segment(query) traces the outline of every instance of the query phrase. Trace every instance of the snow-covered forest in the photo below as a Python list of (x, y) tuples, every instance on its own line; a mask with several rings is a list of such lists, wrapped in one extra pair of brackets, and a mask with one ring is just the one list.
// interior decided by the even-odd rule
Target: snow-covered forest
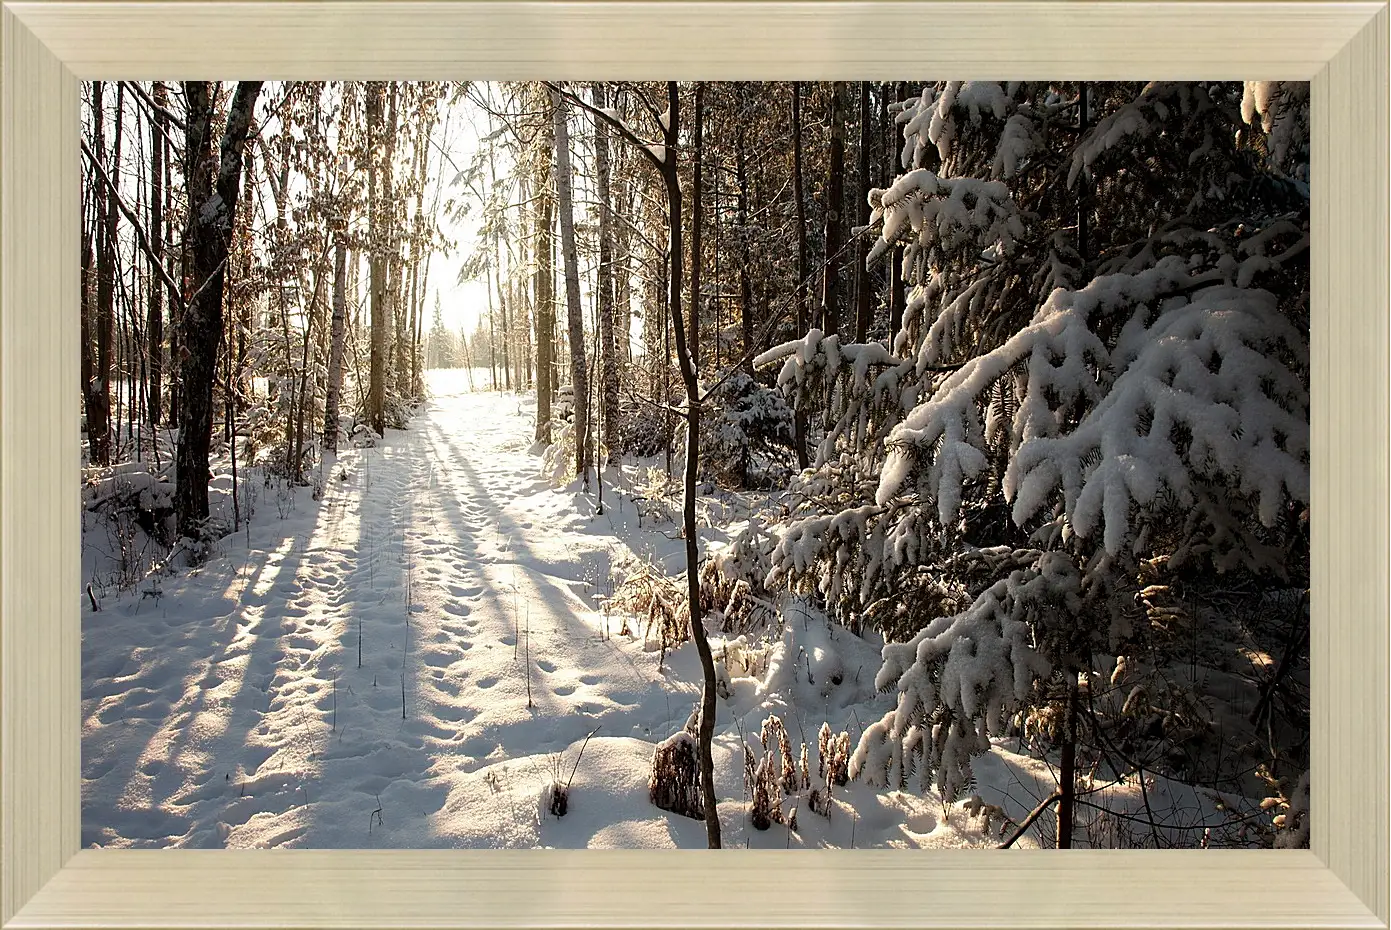
[(328, 83), (120, 81), (84, 84), (81, 389), (83, 426), (83, 845), (108, 847), (1299, 847), (1309, 840), (1309, 100), (1307, 84), (1274, 82)]

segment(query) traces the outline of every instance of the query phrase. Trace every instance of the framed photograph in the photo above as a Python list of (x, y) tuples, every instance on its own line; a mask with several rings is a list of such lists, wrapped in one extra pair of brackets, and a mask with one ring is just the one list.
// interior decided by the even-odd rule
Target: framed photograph
[(1391, 910), (1391, 14), (1385, 2), (416, 2), (0, 2), (0, 926), (545, 926), (1194, 925), (1387, 927)]

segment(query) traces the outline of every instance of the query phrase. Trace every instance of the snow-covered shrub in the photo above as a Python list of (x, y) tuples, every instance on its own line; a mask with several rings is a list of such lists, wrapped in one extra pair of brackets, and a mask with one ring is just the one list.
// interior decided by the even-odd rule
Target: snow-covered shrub
[(384, 406), (384, 415), (385, 425), (389, 428), (403, 430), (407, 428), (420, 402), (419, 398), (412, 396), (404, 396), (389, 389), (386, 394)]
[(973, 795), (962, 804), (963, 809), (971, 819), (978, 819), (981, 824), (981, 831), (986, 834), (995, 832), (1002, 836), (1007, 826), (1012, 826), (1013, 822), (1008, 816), (1002, 807), (983, 801), (979, 795)]
[(762, 752), (757, 758), (750, 747), (745, 746), (745, 776), (750, 799), (750, 820), (755, 829), (766, 830), (774, 823), (785, 823), (791, 830), (796, 831), (796, 810), (803, 803), (815, 813), (829, 817), (834, 789), (848, 783), (847, 763), (851, 737), (844, 731), (834, 735), (826, 722), (818, 733), (818, 766), (814, 777), (810, 766), (808, 745), (804, 742), (794, 755), (790, 735), (780, 716), (770, 715), (761, 725), (759, 740)]
[(662, 454), (676, 421), (674, 416), (665, 413), (658, 407), (652, 404), (631, 403), (621, 405), (619, 414), (615, 419), (617, 434), (615, 451), (641, 458), (651, 458)]
[(554, 487), (562, 487), (574, 476), (575, 446), (574, 427), (572, 423), (566, 422), (552, 432), (552, 441), (542, 454), (540, 473)]
[(763, 584), (770, 567), (769, 556), (773, 540), (764, 530), (758, 520), (754, 520), (726, 546), (711, 553), (701, 565), (700, 576), (702, 612), (712, 618), (718, 612), (722, 631), (726, 633), (746, 632), (754, 626), (776, 619), (778, 612)]
[(648, 642), (655, 627), (659, 641), (657, 646), (663, 653), (685, 641), (689, 636), (689, 613), (683, 575), (670, 576), (650, 562), (639, 560), (630, 564), (609, 602), (611, 609), (621, 613), (631, 615), (642, 621), (644, 643)]
[(695, 737), (687, 730), (683, 729), (659, 743), (654, 752), (649, 787), (649, 800), (658, 808), (699, 820), (704, 820), (704, 810), (698, 763), (698, 749)]
[(752, 825), (758, 830), (766, 830), (774, 823), (789, 823), (789, 828), (795, 830), (795, 825), (784, 810), (784, 799), (797, 796), (804, 786), (806, 753), (804, 748), (801, 756), (802, 770), (800, 776), (797, 762), (794, 758), (788, 733), (780, 717), (773, 715), (765, 719), (760, 731), (761, 756), (755, 764), (746, 746), (746, 775), (750, 781), (750, 816)]
[(897, 709), (866, 729), (850, 766), (875, 784), (933, 783), (949, 798), (971, 784), (970, 759), (1024, 718), (1046, 719), (1073, 682), (1089, 680), (1099, 653), (1139, 655), (1154, 644), (1153, 617), (1135, 604), (1144, 565), (1191, 580), (1218, 573), (1305, 585), (1309, 493), (1308, 194), (1294, 166), (1307, 150), (1307, 88), (1212, 82), (1087, 84), (941, 82), (895, 110), (903, 141), (900, 178), (870, 195), (878, 259), (901, 254), (900, 273), (910, 287), (900, 329), (889, 344), (856, 345), (817, 330), (763, 353), (759, 366), (779, 364), (778, 385), (794, 404), (828, 424), (811, 469), (793, 484), (803, 502), (778, 529), (767, 584), (823, 599), (830, 611), (846, 621), (870, 620), (890, 638), (877, 684), (900, 695)]
[(84, 469), (82, 496), (84, 511), (95, 516), (97, 524), (105, 530), (105, 544), (102, 548), (110, 583), (120, 590), (132, 588), (143, 578), (152, 566), (165, 556), (175, 542), (172, 463), (165, 459), (162, 469), (151, 462), (129, 462), (113, 466)]
[(844, 731), (833, 735), (829, 723), (824, 723), (818, 735), (818, 750), (819, 754), (818, 775), (826, 785), (844, 786), (848, 783), (849, 747), (849, 735)]
[(736, 487), (766, 487), (781, 483), (790, 472), (786, 464), (793, 437), (793, 415), (779, 391), (761, 385), (747, 373), (738, 370), (716, 389), (702, 408), (700, 455), (702, 469)]
[(574, 402), (573, 389), (570, 384), (564, 384), (558, 388), (552, 402), (551, 408), (553, 429), (561, 423), (572, 423), (574, 414)]

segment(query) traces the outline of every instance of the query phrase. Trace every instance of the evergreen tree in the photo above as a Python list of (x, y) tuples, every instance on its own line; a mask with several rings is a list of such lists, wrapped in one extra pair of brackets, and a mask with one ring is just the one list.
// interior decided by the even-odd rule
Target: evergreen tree
[(1308, 424), (1308, 190), (1298, 179), (1302, 105), (1296, 93), (1254, 92), (1223, 83), (1068, 85), (945, 81), (895, 110), (905, 145), (905, 174), (870, 195), (879, 236), (870, 261), (904, 248), (900, 272), (910, 288), (902, 329), (891, 344), (846, 344), (817, 330), (762, 355), (761, 364), (783, 362), (778, 381), (799, 406), (826, 406), (833, 422), (799, 488), (809, 502), (781, 533), (771, 580), (820, 595), (841, 616), (875, 624), (891, 637), (875, 684), (899, 693), (897, 708), (866, 729), (852, 761), (852, 772), (876, 784), (903, 785), (913, 775), (953, 799), (971, 784), (970, 760), (1013, 726), (1047, 724), (1067, 763), (1077, 740), (1080, 690), (1113, 672), (1102, 658), (1152, 650), (1160, 636), (1136, 598), (1179, 572), (1246, 572), (1307, 586)]

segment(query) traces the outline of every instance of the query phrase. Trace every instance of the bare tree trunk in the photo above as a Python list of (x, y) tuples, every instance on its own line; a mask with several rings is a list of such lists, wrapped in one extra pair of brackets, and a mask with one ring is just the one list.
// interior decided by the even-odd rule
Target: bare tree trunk
[[(859, 188), (856, 208), (857, 212), (857, 225), (863, 227), (868, 226), (870, 214), (868, 196), (871, 185), (870, 178), (870, 148), (872, 140), (872, 127), (870, 105), (870, 83), (862, 80), (859, 84), (859, 116), (860, 130), (857, 163)], [(862, 233), (856, 237), (855, 255), (856, 259), (855, 280), (856, 313), (854, 341), (861, 344), (866, 341), (872, 315), (871, 286), (867, 265), (868, 241)]]
[(194, 82), (183, 85), (187, 108), (189, 227), (186, 236), (190, 244), (191, 269), (197, 296), (185, 310), (181, 328), (182, 343), (180, 429), (176, 454), (176, 505), (180, 535), (196, 538), (203, 536), (208, 515), (209, 454), (218, 345), (222, 339), (225, 267), (240, 189), (243, 153), (261, 81), (239, 81), (227, 119), (218, 154), (212, 146), (213, 89), (209, 82)]
[[(500, 367), (503, 374), (505, 388), (510, 391), (512, 387), (512, 374), (509, 353), (509, 344), (511, 340), (511, 331), (507, 305), (508, 301), (503, 284), (503, 275), (500, 271), (494, 282), (496, 287), (500, 319), (501, 333), (501, 363)], [(496, 337), (494, 337), (494, 351), (498, 349)]]
[(386, 326), (388, 313), (385, 256), (386, 220), (384, 216), (386, 208), (377, 192), (379, 149), (383, 142), (383, 85), (379, 82), (369, 82), (366, 88), (366, 103), (368, 158), (368, 170), (370, 326), (371, 330), (369, 380), (366, 410), (371, 428), (379, 435), (384, 435), (385, 429)]
[[(721, 841), (711, 748), (715, 717), (715, 665), (701, 617), (699, 578), (699, 554), (696, 500), (701, 399), (697, 374), (687, 342), (685, 323), (682, 313), (683, 261), (682, 196), (680, 186), (678, 154), (680, 101), (677, 81), (667, 83), (668, 104), (660, 153), (645, 146), (641, 149), (661, 175), (668, 200), (668, 305), (677, 358), (686, 395), (686, 455), (684, 471), (683, 530), (685, 541), (690, 632), (698, 653), (703, 673), (703, 686), (697, 732), (702, 793), (708, 845), (712, 848), (720, 847)], [(643, 145), (619, 120), (614, 120), (632, 144)]]
[[(548, 155), (540, 160), (536, 187), (535, 242), (537, 265), (535, 280), (535, 321), (537, 405), (536, 440), (549, 444), (551, 440), (551, 412), (553, 393), (552, 377), (554, 337), (554, 304), (553, 300), (554, 274), (552, 263), (552, 217), (553, 203), (551, 198), (550, 159)], [(545, 152), (552, 147), (551, 131), (549, 125), (542, 132), (538, 150)]]
[(1075, 818), (1076, 778), (1076, 749), (1077, 735), (1076, 730), (1078, 707), (1078, 680), (1076, 672), (1069, 671), (1065, 672), (1067, 691), (1063, 743), (1061, 750), (1059, 774), (1059, 792), (1056, 847), (1062, 849), (1072, 847), (1072, 837)]
[(820, 318), (822, 328), (827, 335), (838, 333), (840, 326), (840, 287), (839, 274), (841, 262), (840, 253), (843, 241), (844, 178), (845, 82), (833, 82), (831, 87), (830, 126), (827, 184), (825, 198), (824, 266)]
[[(492, 355), (501, 354), (501, 370), (505, 388), (510, 391), (513, 383), (511, 342), (513, 337), (508, 311), (509, 298), (504, 288), (504, 279), (511, 281), (514, 273), (510, 263), (506, 260), (502, 247), (502, 241), (505, 236), (505, 224), (502, 233), (494, 231), (492, 245), (498, 273), (492, 281), (495, 285), (498, 307), (501, 342), (499, 347), (497, 333), (492, 334)], [(493, 145), (488, 150), (490, 180), (495, 186), (497, 179)], [(494, 374), (493, 388), (498, 389), (498, 379)], [(490, 316), (490, 332), (493, 321)]]
[[(102, 196), (97, 251), (97, 291), (95, 313), (96, 366), (93, 378), (89, 383), (88, 418), (89, 447), (92, 463), (102, 465), (111, 463), (112, 441), (110, 433), (112, 360), (111, 356), (114, 325), (114, 285), (118, 209), (114, 192), (119, 184), (119, 131), (113, 143), (116, 153), (108, 173), (112, 183)], [(105, 115), (103, 107), (102, 81), (94, 85), (93, 106), (96, 116), (95, 146), (97, 157), (105, 160), (104, 127)]]
[(403, 376), (408, 380), (409, 389), (405, 394), (414, 397), (421, 382), (418, 361), (418, 324), (419, 318), (417, 304), (420, 264), (421, 259), (413, 242), (411, 249), (409, 284), (402, 289), (408, 294), (406, 304), (408, 315), (406, 322), (406, 329), (409, 334), (408, 360), (403, 367)]
[(330, 452), (337, 452), (343, 349), (346, 319), (346, 281), (347, 249), (345, 235), (340, 231), (335, 231), (334, 277), (329, 362), (327, 375), (328, 379), (325, 403), (324, 438), (325, 449)]
[(691, 243), (689, 329), (688, 343), (692, 364), (698, 371), (700, 363), (699, 324), (701, 309), (701, 269), (703, 258), (702, 239), (703, 185), (703, 130), (704, 82), (696, 82), (694, 91), (692, 155), (691, 220)]
[(560, 321), (557, 311), (559, 296), (557, 292), (557, 276), (563, 280), (563, 268), (559, 261), (559, 238), (556, 234), (555, 219), (555, 202), (553, 198), (552, 203), (552, 226), (550, 230), (550, 263), (553, 273), (551, 285), (551, 325), (548, 331), (549, 337), (552, 341), (550, 353), (551, 362), (550, 377), (550, 388), (553, 398), (558, 395), (560, 386), (560, 375), (566, 352), (566, 346), (560, 335)]
[(317, 392), (317, 382), (312, 376), (312, 367), (310, 363), (310, 353), (320, 308), (325, 268), (323, 267), (326, 251), (311, 273), (312, 279), (310, 304), (305, 314), (305, 328), (302, 340), (298, 394), (298, 404), (296, 414), (292, 466), (292, 473), (298, 482), (304, 482), (304, 440), (306, 429), (307, 411), (312, 405)]
[(674, 432), (671, 415), (671, 388), (670, 381), (671, 359), (671, 331), (672, 319), (670, 296), (670, 273), (672, 257), (668, 243), (668, 250), (664, 258), (659, 293), (666, 302), (666, 308), (662, 315), (662, 353), (660, 361), (661, 377), (661, 393), (663, 408), (663, 424), (665, 463), (665, 472), (668, 478), (672, 475)]
[(461, 330), (460, 341), (461, 352), (463, 356), (463, 361), (469, 383), (469, 390), (471, 393), (476, 391), (473, 370), (474, 364), (471, 351), (470, 342), (466, 330)]
[[(891, 252), (891, 261), (889, 270), (890, 280), (889, 319), (890, 337), (889, 344), (891, 349), (896, 336), (902, 327), (902, 318), (906, 302), (904, 281), (902, 268), (903, 256), (903, 247), (895, 245)], [(898, 102), (903, 102), (906, 94), (906, 82), (897, 82), (895, 95)]]
[(402, 401), (410, 395), (410, 366), (405, 356), (407, 351), (405, 286), (406, 278), (402, 253), (401, 230), (397, 223), (394, 159), (399, 122), (399, 108), (400, 82), (390, 82), (390, 90), (383, 178), (387, 211), (387, 233), (388, 249), (387, 282), (390, 317), (393, 323), (392, 356), (393, 366), (391, 374), (397, 398)]
[[(166, 372), (170, 382), (167, 391), (169, 406), (167, 422), (176, 424), (179, 420), (178, 406), (181, 389), (179, 357), (179, 333), (182, 323), (182, 301), (176, 302), (171, 300), (169, 308), (169, 323), (166, 334), (169, 342), (169, 366)], [(174, 208), (173, 162), (174, 158), (172, 142), (166, 137), (165, 144), (164, 178), (165, 214), (172, 219)], [(182, 273), (187, 273), (188, 243), (182, 242), (177, 255), (170, 249), (166, 264), (171, 277), (183, 281)], [(180, 296), (187, 298), (186, 289)]]
[[(537, 292), (534, 288), (537, 278), (533, 275), (533, 287), (529, 287), (520, 275), (513, 282), (514, 298), (511, 302), (514, 332), (520, 337), (521, 351), (517, 353), (518, 372), (516, 382), (518, 389), (531, 389), (535, 383), (533, 364), (532, 330), (537, 312)], [(539, 263), (540, 253), (535, 237), (527, 237), (524, 232), (519, 237), (519, 270), (529, 267), (528, 257)], [(529, 179), (524, 175), (518, 180), (523, 202), (532, 202), (533, 232), (539, 236), (540, 201), (533, 199)]]
[[(500, 287), (501, 268), (497, 276), (499, 285), (498, 291), (494, 292), (494, 281), (493, 266), (490, 262), (485, 265), (485, 281), (488, 304), (488, 310), (486, 315), (488, 330), (488, 360), (490, 375), (489, 390), (497, 390), (499, 382), (497, 364), (497, 341), (495, 321), (498, 312), (497, 307), (501, 292)], [(482, 320), (478, 329), (481, 333)]]
[[(613, 230), (613, 249), (614, 331), (616, 352), (613, 378), (615, 383), (614, 395), (616, 402), (620, 363), (631, 362), (632, 283), (631, 230), (627, 223), (618, 223)], [(617, 173), (617, 181), (611, 192), (615, 208), (611, 215), (632, 215), (632, 183), (620, 163)], [(613, 416), (615, 437), (620, 418), (615, 412)]]
[[(165, 83), (156, 81), (153, 85), (152, 95), (155, 105), (151, 120), (151, 145), (152, 151), (150, 221), (149, 239), (154, 261), (163, 263), (164, 164), (167, 142), (165, 111), (167, 104), (167, 93)], [(149, 378), (147, 418), (152, 426), (159, 426), (162, 411), (163, 333), (163, 286), (159, 270), (152, 268), (150, 277), (147, 322)]]
[[(276, 216), (274, 230), (273, 251), (282, 257), (272, 261), (271, 285), (280, 321), (283, 346), (282, 385), (288, 385), (289, 403), (285, 425), (284, 463), (287, 475), (294, 481), (298, 481), (299, 471), (294, 459), (296, 412), (299, 396), (298, 379), (294, 371), (290, 311), (286, 295), (291, 274), (298, 276), (298, 269), (287, 259), (290, 249), (289, 208), (289, 189), (292, 139), (288, 133), (283, 133), (277, 138), (279, 163), (273, 166), (268, 163), (266, 172), (275, 204)], [(253, 188), (248, 176), (246, 188), (248, 195)], [(303, 288), (298, 286), (297, 291), (302, 301)]]
[(587, 485), (591, 460), (589, 442), (589, 389), (579, 279), (577, 249), (575, 237), (573, 207), (573, 180), (571, 171), (568, 123), (569, 106), (558, 91), (552, 91), (552, 103), (555, 144), (555, 167), (568, 317), (568, 332), (574, 417), (573, 422), (576, 451), (576, 474), (583, 476)]
[(418, 296), (419, 304), (417, 310), (413, 313), (414, 329), (412, 337), (413, 357), (413, 369), (416, 375), (412, 390), (416, 396), (423, 397), (423, 382), (420, 378), (418, 360), (417, 356), (423, 322), (423, 308), (428, 290), (428, 277), (432, 252), (426, 249), (419, 269)]
[(419, 346), (426, 282), (421, 272), (422, 252), (427, 254), (423, 205), (423, 196), (427, 178), (430, 135), (433, 130), (433, 119), (425, 119), (417, 141), (417, 173), (415, 181), (415, 211), (413, 231), (410, 310), (411, 350), (410, 371), (412, 395), (420, 395), (423, 390), (420, 368), (420, 357)]
[[(119, 352), (116, 329), (115, 286), (116, 269), (121, 261), (119, 252), (117, 191), (119, 190), (123, 140), (124, 83), (118, 81), (117, 87), (111, 169), (108, 173), (111, 183), (107, 216), (106, 248), (112, 281), (108, 303), (98, 306), (97, 355), (99, 374), (107, 419), (103, 462), (112, 462), (119, 442), (121, 389), (126, 382), (114, 356)], [(112, 404), (112, 381), (116, 388), (116, 414), (114, 427), (110, 420)]]
[(700, 600), (698, 531), (696, 517), (696, 489), (699, 451), (700, 397), (696, 371), (685, 335), (682, 316), (682, 203), (676, 154), (679, 137), (679, 95), (677, 82), (668, 82), (668, 125), (666, 129), (663, 171), (669, 206), (669, 252), (670, 256), (669, 295), (676, 352), (687, 397), (686, 422), (686, 458), (684, 470), (683, 525), (685, 540), (689, 618), (690, 628), (703, 672), (703, 686), (697, 736), (700, 753), (701, 783), (709, 848), (720, 848), (721, 839), (713, 770), (712, 741), (715, 718), (716, 679), (713, 658), (702, 622)]
[[(793, 126), (794, 186), (798, 251), (798, 284), (799, 292), (796, 296), (796, 332), (800, 338), (808, 333), (808, 319), (807, 308), (810, 297), (809, 260), (805, 198), (804, 190), (801, 100), (800, 82), (792, 82), (792, 122)], [(807, 439), (808, 418), (805, 410), (799, 405), (794, 414), (794, 448), (799, 468), (804, 469), (809, 466)]]
[[(106, 199), (105, 191), (93, 184), (88, 186), (85, 193), (82, 246), (82, 295), (80, 329), (81, 350), (80, 355), (81, 394), (89, 439), (96, 403), (95, 380), (95, 363), (92, 328), (98, 283), (97, 260), (94, 252), (100, 248)], [(97, 158), (104, 157), (101, 133), (100, 82), (92, 82), (93, 149)]]
[[(595, 116), (594, 125), (595, 165), (599, 202), (599, 234), (597, 280), (598, 300), (599, 364), (602, 386), (600, 409), (600, 442), (603, 447), (612, 450), (616, 447), (619, 387), (615, 335), (615, 307), (613, 238), (614, 234), (610, 183), (611, 165), (607, 122)], [(607, 106), (605, 85), (601, 82), (591, 84), (594, 106), (601, 109)]]
[(740, 119), (736, 132), (736, 147), (735, 152), (737, 192), (736, 206), (740, 233), (740, 243), (741, 257), (739, 273), (741, 328), (744, 354), (743, 367), (751, 377), (754, 373), (753, 361), (754, 315), (751, 270), (752, 261), (749, 248), (748, 205), (749, 200), (746, 141), (744, 122)]

